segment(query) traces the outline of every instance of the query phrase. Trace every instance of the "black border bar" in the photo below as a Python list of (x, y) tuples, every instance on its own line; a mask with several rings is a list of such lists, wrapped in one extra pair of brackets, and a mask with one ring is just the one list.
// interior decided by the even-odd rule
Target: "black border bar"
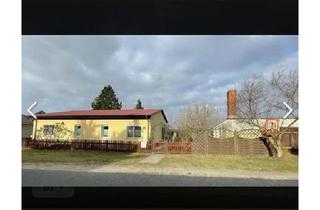
[(125, 34), (212, 34), (216, 35), (231, 34), (241, 34), (245, 35), (249, 34), (262, 35), (266, 34), (281, 35), (298, 35), (298, 0), (22, 0), (22, 35), (100, 35), (104, 34), (108, 35)]
[[(208, 207), (213, 208), (283, 208), (298, 209), (298, 188), (296, 187), (203, 187), (92, 187), (58, 188), (42, 188), (22, 187), (22, 204), (24, 208), (116, 208), (162, 208), (166, 207), (181, 208), (204, 208)], [(44, 196), (34, 193), (42, 190), (46, 190)], [(65, 190), (65, 194), (55, 192), (54, 191), (61, 191)], [(48, 190), (52, 192), (53, 197), (48, 194)]]

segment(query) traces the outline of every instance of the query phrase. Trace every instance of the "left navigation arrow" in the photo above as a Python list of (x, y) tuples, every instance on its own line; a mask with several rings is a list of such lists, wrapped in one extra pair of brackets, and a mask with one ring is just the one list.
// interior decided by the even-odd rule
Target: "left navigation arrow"
[(30, 111), (37, 105), (37, 101), (35, 101), (27, 110), (28, 113), (35, 119), (37, 119), (36, 115)]

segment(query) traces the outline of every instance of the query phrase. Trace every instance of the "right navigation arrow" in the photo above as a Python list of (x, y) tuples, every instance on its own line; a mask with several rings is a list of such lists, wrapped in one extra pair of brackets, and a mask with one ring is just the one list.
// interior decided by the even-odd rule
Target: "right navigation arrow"
[(285, 102), (282, 103), (287, 107), (288, 111), (284, 116), (283, 119), (285, 119), (292, 113), (293, 109)]

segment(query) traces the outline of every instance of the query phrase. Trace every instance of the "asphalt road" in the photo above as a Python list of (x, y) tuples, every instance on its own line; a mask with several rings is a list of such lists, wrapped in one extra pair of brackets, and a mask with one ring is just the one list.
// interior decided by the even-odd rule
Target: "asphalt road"
[(35, 169), (22, 169), (22, 185), (27, 186), (97, 186), (101, 187), (106, 186), (298, 186), (298, 180), (281, 180), (265, 179), (243, 178), (206, 177), (181, 176), (169, 175), (155, 175), (147, 174), (125, 173), (99, 173), (75, 171), (44, 170), (43, 170)]

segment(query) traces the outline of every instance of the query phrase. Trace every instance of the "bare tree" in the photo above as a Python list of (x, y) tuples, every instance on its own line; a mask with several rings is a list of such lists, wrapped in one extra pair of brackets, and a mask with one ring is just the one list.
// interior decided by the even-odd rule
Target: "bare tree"
[[(284, 107), (282, 104), (283, 100), (291, 106), (294, 110), (298, 110), (298, 71), (296, 70), (292, 70), (292, 71), (285, 69), (281, 69), (283, 70), (276, 71), (272, 73), (271, 80), (271, 87), (273, 88), (274, 92), (274, 97), (275, 95), (278, 100), (276, 105), (275, 103), (275, 107), (280, 110), (285, 111)], [(296, 118), (297, 116), (297, 112), (293, 113)], [(278, 105), (281, 103), (281, 106)]]
[[(237, 104), (239, 116), (244, 121), (257, 127), (265, 138), (268, 144), (272, 146), (273, 156), (281, 157), (283, 153), (281, 145), (281, 138), (284, 132), (286, 132), (298, 119), (298, 74), (297, 70), (290, 70), (283, 69), (273, 72), (271, 76), (266, 75), (258, 77), (256, 76), (241, 83), (238, 93), (238, 104)], [(278, 128), (266, 128), (264, 125), (263, 119), (270, 118), (275, 118), (275, 116), (281, 116), (287, 111), (285, 106), (282, 103), (285, 102), (291, 106), (295, 110), (292, 114), (294, 118), (291, 123), (284, 128), (283, 126), (284, 120), (279, 121), (281, 122)]]
[(178, 130), (180, 138), (184, 140), (192, 140), (194, 136), (200, 132), (209, 130), (210, 129), (220, 122), (221, 117), (220, 116), (218, 111), (215, 107), (214, 105), (205, 103), (201, 103), (203, 104), (197, 104), (189, 106), (182, 108), (178, 117), (177, 118), (176, 122), (176, 126)]

